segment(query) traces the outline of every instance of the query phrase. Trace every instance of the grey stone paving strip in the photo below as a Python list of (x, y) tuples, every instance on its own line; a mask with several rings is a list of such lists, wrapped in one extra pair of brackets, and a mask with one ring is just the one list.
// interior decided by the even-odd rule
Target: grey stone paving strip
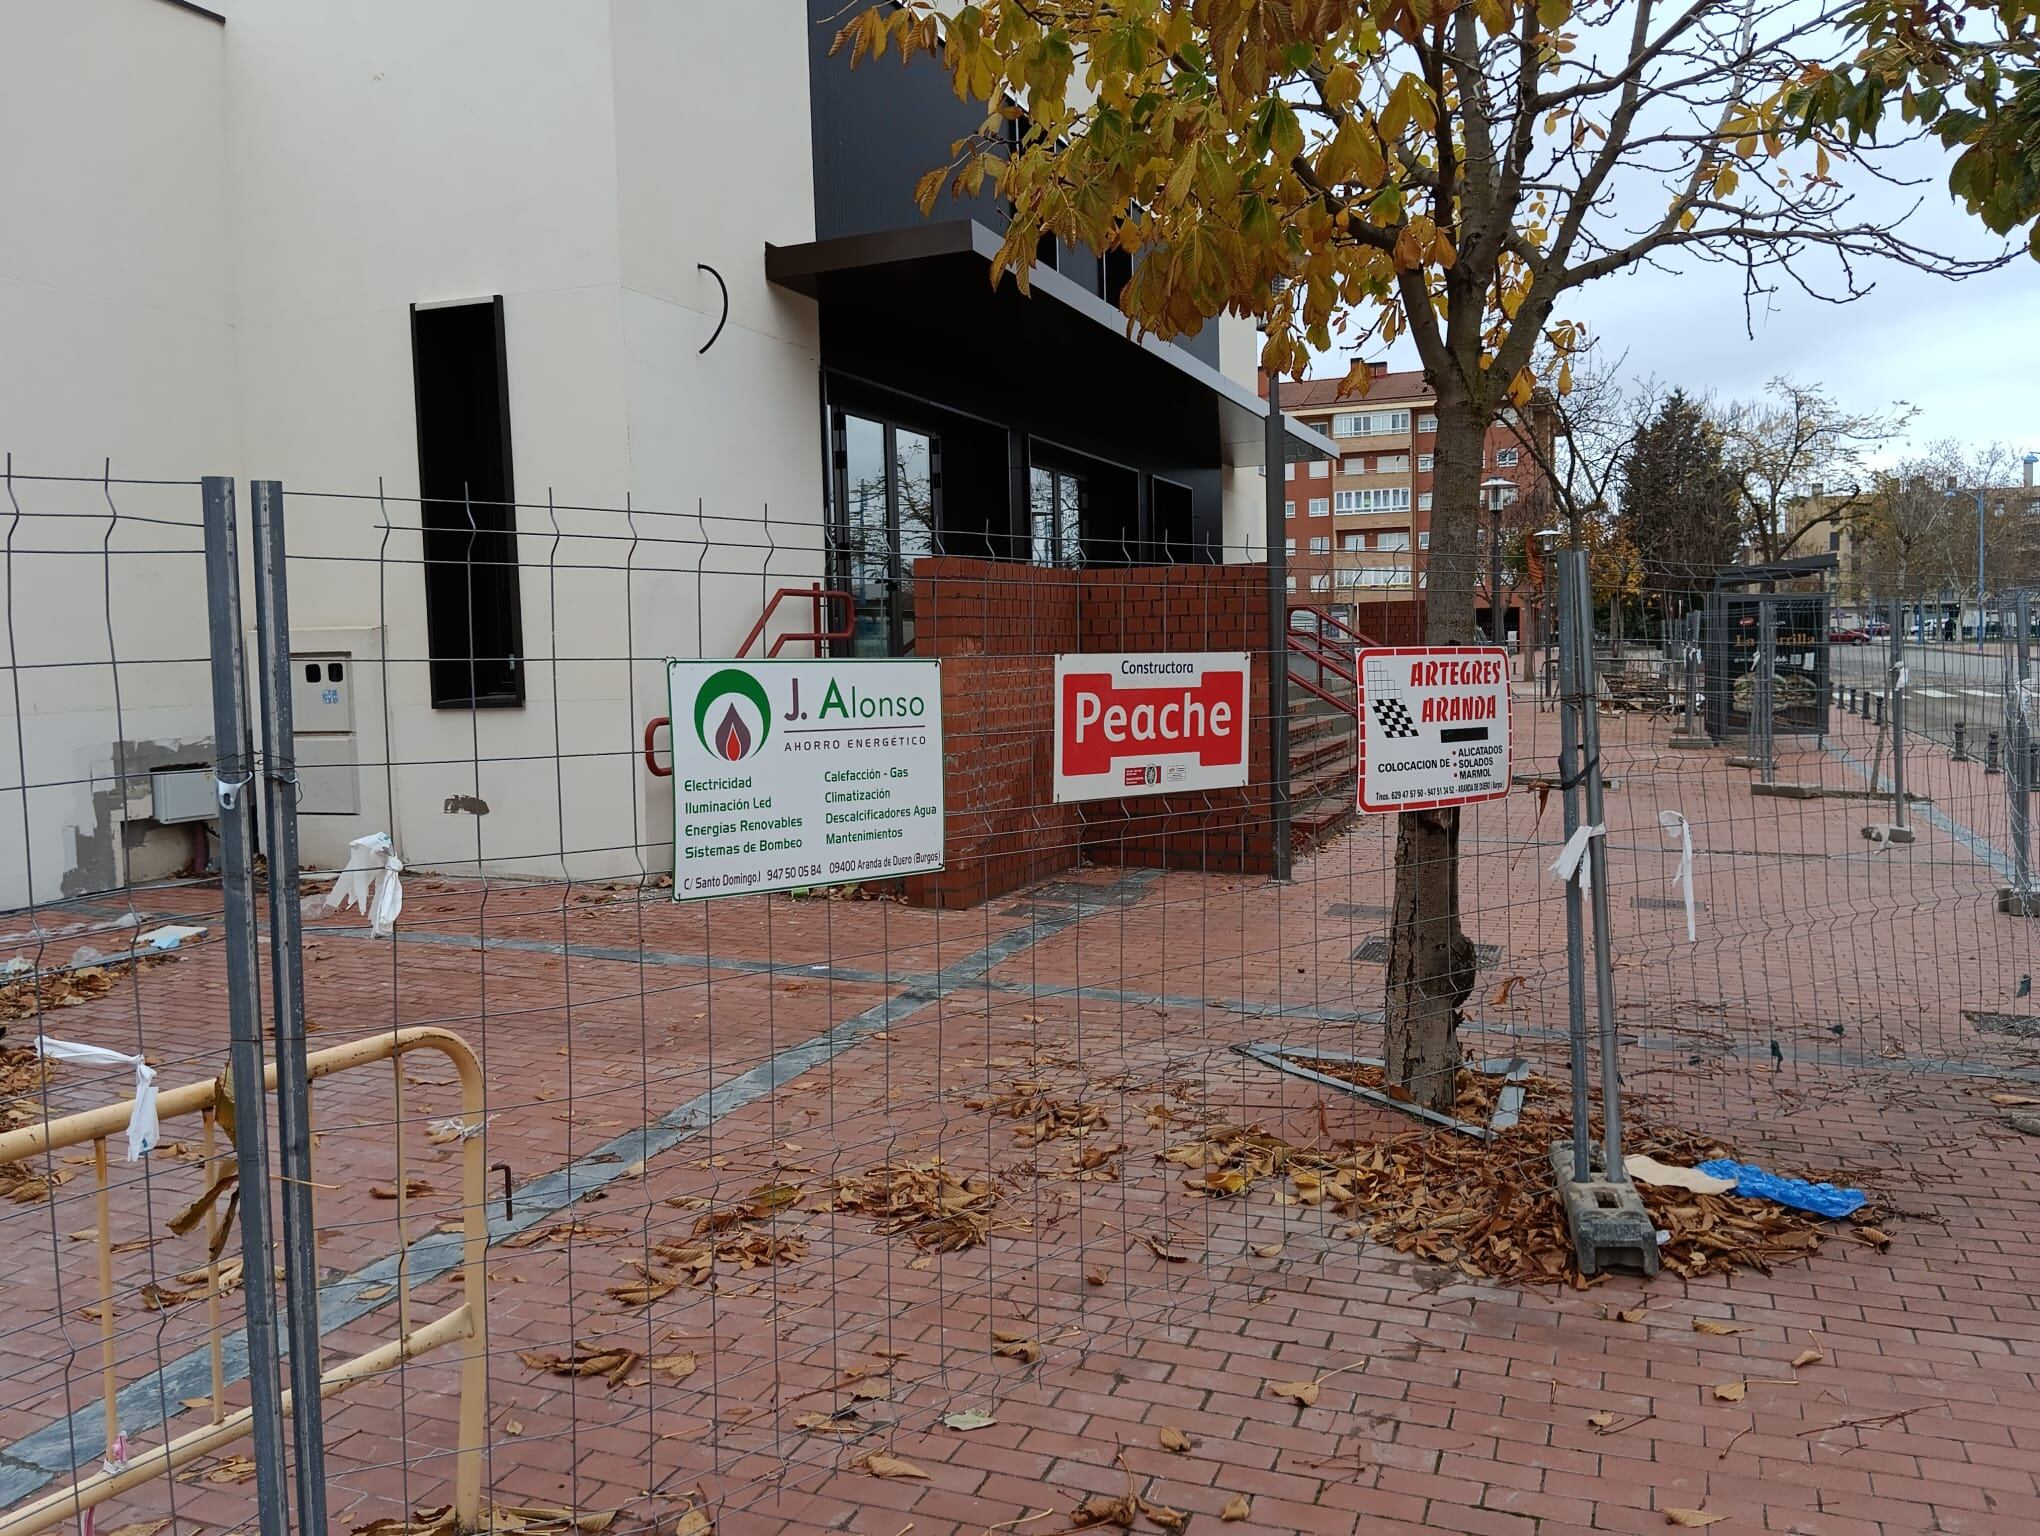
[[(623, 1134), (559, 1169), (517, 1189), (514, 1217), (490, 1217), (487, 1237), (492, 1246), (553, 1216), (615, 1180), (637, 1163), (698, 1135), (714, 1123), (898, 1021), (907, 1019), (956, 992), (987, 984), (988, 971), (1068, 927), (1127, 905), (1157, 877), (1151, 872), (1133, 871), (1099, 892), (1116, 900), (1043, 915), (930, 975), (898, 979), (900, 992), (670, 1110), (656, 1121)], [(0, 1450), (0, 1507), (10, 1506), (105, 1453), (103, 1409), (97, 1398), (66, 1418), (48, 1424)], [(210, 1352), (201, 1348), (122, 1388), (117, 1397), (121, 1425), (130, 1432), (156, 1429), (189, 1397), (210, 1395)], [(392, 1253), (320, 1288), (320, 1330), (325, 1334), (394, 1303), (398, 1256)], [(408, 1245), (411, 1285), (428, 1284), (459, 1267), (462, 1240), (457, 1233), (432, 1233)], [(225, 1380), (231, 1384), (246, 1378), (246, 1335), (237, 1331), (222, 1339)], [(490, 940), (497, 944), (558, 954), (561, 949), (529, 941)], [(666, 956), (651, 963), (701, 965), (708, 957)], [(442, 936), (411, 932), (404, 942), (441, 942)], [(718, 968), (758, 969), (761, 962), (716, 962)], [(805, 966), (774, 969), (813, 975)], [(637, 950), (616, 952), (634, 962)]]
[[(1910, 806), (1910, 813), (1949, 836), (2008, 883), (2014, 880), (2012, 862), (1989, 839), (1954, 821), (1929, 803), (1920, 802)], [(1823, 749), (1873, 786), (1877, 783), (1868, 766), (1844, 749), (1829, 744)], [(1866, 802), (1866, 806), (1874, 806), (1875, 802)]]

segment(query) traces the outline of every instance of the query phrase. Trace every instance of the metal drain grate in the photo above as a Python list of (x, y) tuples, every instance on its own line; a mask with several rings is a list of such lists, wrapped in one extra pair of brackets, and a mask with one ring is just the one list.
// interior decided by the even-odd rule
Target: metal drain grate
[[(1386, 964), (1391, 953), (1387, 935), (1376, 935), (1363, 942), (1351, 955), (1352, 961), (1379, 964)], [(1477, 942), (1474, 946), (1477, 968), (1488, 968), (1494, 966), (1502, 955), (1501, 945)]]

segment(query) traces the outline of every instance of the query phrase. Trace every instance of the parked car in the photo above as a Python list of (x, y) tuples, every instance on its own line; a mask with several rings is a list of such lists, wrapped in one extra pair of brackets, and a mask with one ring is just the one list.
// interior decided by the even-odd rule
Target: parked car
[(1871, 620), (1867, 627), (1868, 633), (1872, 637), (1882, 638), (1889, 636), (1890, 628), (1888, 621), (1882, 620)]
[(1830, 630), (1827, 638), (1830, 645), (1848, 644), (1853, 645), (1861, 645), (1869, 643), (1870, 635), (1866, 630), (1855, 628), (1836, 628)]

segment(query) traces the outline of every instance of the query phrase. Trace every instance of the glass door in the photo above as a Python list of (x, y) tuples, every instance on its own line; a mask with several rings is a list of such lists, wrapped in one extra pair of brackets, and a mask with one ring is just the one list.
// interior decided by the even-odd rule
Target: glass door
[(852, 636), (841, 648), (848, 655), (880, 657), (912, 655), (915, 643), (912, 560), (937, 552), (939, 519), (939, 440), (888, 422), (837, 411), (833, 414), (836, 472), (836, 524), (833, 534), (839, 578), (852, 596)]

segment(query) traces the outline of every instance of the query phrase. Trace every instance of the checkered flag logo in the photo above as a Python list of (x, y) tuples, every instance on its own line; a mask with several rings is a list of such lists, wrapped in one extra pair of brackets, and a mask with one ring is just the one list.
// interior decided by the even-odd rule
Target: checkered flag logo
[(1386, 738), (1413, 738), (1420, 735), (1406, 706), (1400, 699), (1377, 697), (1369, 701), (1377, 724)]

